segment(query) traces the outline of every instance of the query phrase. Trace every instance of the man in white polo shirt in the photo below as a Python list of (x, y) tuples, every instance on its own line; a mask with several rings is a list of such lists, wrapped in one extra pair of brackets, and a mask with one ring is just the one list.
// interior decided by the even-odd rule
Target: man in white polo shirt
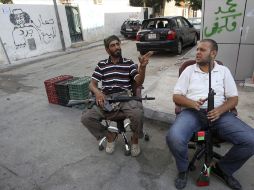
[[(193, 134), (201, 129), (207, 129), (207, 118), (213, 123), (213, 127), (221, 138), (233, 144), (232, 148), (228, 151), (220, 161), (216, 163), (212, 169), (213, 173), (221, 178), (231, 189), (242, 189), (241, 184), (233, 177), (233, 173), (239, 169), (254, 153), (254, 129), (249, 126), (238, 118), (234, 113), (229, 111), (237, 105), (238, 101), (238, 94), (235, 82), (228, 68), (219, 64), (215, 61), (214, 61), (218, 51), (218, 45), (214, 40), (208, 39), (203, 39), (198, 45), (196, 55), (196, 64), (189, 66), (183, 71), (178, 80), (174, 89), (173, 100), (176, 104), (181, 106), (183, 109), (180, 114), (178, 114), (174, 123), (169, 129), (167, 133), (166, 140), (170, 150), (175, 158), (178, 171), (179, 172), (175, 181), (175, 185), (177, 189), (183, 189), (187, 184), (189, 160), (188, 159), (188, 147), (187, 145)], [(214, 97), (214, 109), (207, 113), (207, 101), (209, 82), (209, 64), (211, 64), (211, 86), (216, 94)]]

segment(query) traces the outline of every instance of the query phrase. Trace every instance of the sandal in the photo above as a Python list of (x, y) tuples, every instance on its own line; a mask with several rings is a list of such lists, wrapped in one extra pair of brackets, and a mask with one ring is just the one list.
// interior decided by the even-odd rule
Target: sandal
[(114, 152), (115, 148), (115, 142), (114, 141), (112, 142), (108, 142), (107, 140), (106, 146), (106, 150), (105, 148), (106, 153), (111, 154)]
[(106, 153), (111, 154), (114, 152), (115, 148), (115, 141), (118, 136), (117, 133), (113, 133), (109, 135), (114, 135), (113, 140), (114, 141), (110, 142), (107, 141), (106, 146), (106, 150), (105, 148)]

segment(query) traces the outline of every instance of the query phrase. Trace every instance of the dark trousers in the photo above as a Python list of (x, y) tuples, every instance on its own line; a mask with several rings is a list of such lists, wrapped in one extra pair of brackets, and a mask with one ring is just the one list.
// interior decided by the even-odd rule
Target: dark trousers
[(134, 134), (138, 135), (141, 139), (143, 136), (143, 107), (141, 102), (133, 100), (131, 100), (127, 102), (120, 102), (118, 111), (107, 112), (102, 110), (98, 107), (94, 106), (90, 109), (85, 110), (82, 114), (81, 121), (85, 127), (89, 130), (94, 137), (99, 140), (100, 139), (105, 136), (106, 133), (105, 126), (100, 123), (104, 119), (111, 120), (115, 121), (120, 120), (127, 118), (130, 120), (130, 127)]

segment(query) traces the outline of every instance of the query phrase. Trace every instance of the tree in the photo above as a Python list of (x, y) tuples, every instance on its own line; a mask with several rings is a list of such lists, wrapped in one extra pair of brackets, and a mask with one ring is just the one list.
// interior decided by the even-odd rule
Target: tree
[(131, 6), (140, 7), (145, 7), (143, 6), (150, 7), (155, 7), (161, 5), (163, 8), (164, 6), (164, 0), (129, 0), (129, 2)]
[[(177, 6), (181, 6), (181, 3), (187, 3), (192, 9), (193, 10), (198, 10), (202, 8), (202, 0), (175, 0), (175, 5)], [(168, 2), (173, 0), (166, 0)]]
[(12, 0), (0, 0), (1, 3), (6, 4), (11, 3), (12, 4), (13, 3)]

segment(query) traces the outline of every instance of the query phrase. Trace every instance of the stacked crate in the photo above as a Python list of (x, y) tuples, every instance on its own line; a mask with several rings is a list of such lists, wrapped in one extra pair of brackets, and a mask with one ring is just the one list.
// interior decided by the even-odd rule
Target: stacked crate
[(56, 77), (55, 77), (44, 81), (44, 83), (48, 99), (49, 103), (56, 104), (60, 103), (59, 102), (56, 90), (56, 83), (67, 80), (73, 78), (73, 76), (69, 75), (61, 75)]
[(80, 78), (69, 83), (68, 82), (69, 89), (70, 99), (79, 100), (83, 100), (88, 98), (89, 96), (89, 89), (90, 77), (86, 76), (84, 77), (80, 77)]
[(59, 82), (56, 83), (56, 91), (58, 99), (58, 104), (61, 105), (66, 106), (68, 103), (70, 99), (69, 90), (69, 83), (70, 83), (78, 79), (79, 78), (75, 77), (73, 78)]
[[(90, 77), (86, 76), (85, 77), (81, 77), (76, 80), (72, 81), (73, 82), (68, 83), (70, 99), (77, 100), (83, 100), (89, 98), (89, 89)], [(72, 107), (82, 110), (84, 110), (85, 109), (87, 105), (83, 104), (79, 104), (81, 105), (76, 105)]]

